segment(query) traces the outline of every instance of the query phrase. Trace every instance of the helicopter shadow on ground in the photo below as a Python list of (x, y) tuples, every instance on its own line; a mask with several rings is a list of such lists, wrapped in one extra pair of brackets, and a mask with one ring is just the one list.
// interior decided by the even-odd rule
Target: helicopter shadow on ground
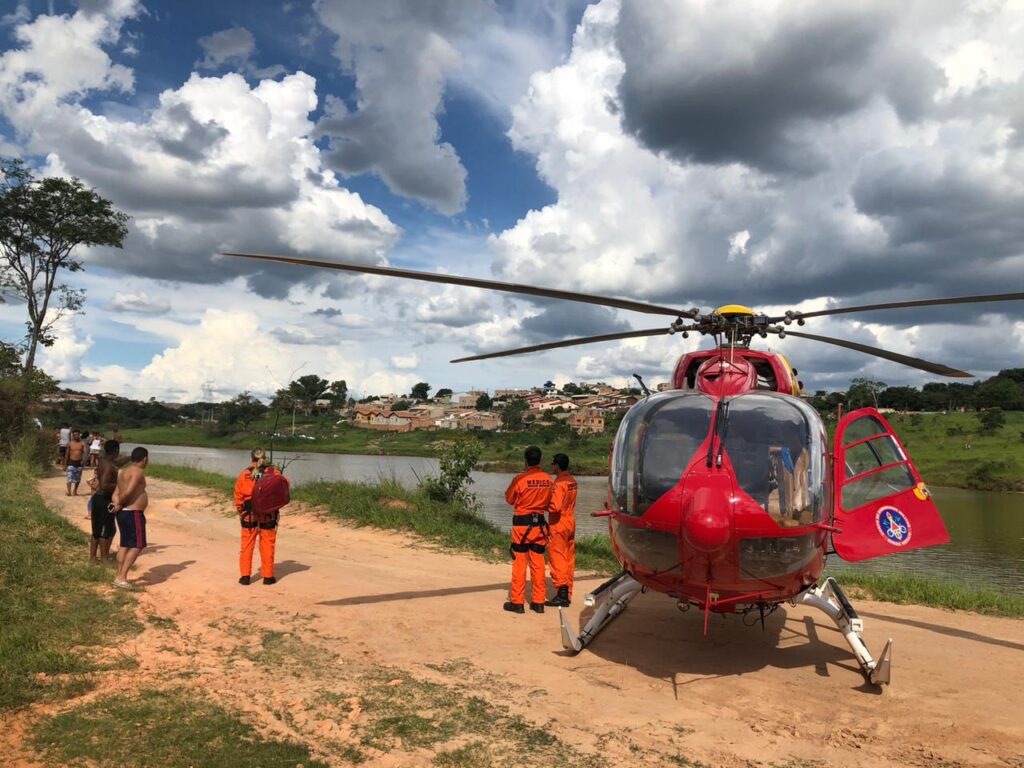
[[(682, 687), (704, 679), (744, 675), (768, 667), (787, 669), (813, 668), (819, 676), (830, 676), (838, 667), (854, 686), (873, 692), (875, 686), (864, 686), (859, 667), (836, 629), (808, 617), (798, 618), (781, 607), (765, 618), (763, 631), (758, 614), (713, 614), (709, 617), (708, 634), (704, 636), (704, 613), (695, 607), (681, 613), (670, 600), (653, 594), (643, 594), (633, 600), (626, 611), (613, 621), (583, 652), (612, 663), (631, 667), (648, 676), (665, 681), (673, 686), (677, 699)], [(582, 623), (588, 620), (591, 608), (582, 613)]]

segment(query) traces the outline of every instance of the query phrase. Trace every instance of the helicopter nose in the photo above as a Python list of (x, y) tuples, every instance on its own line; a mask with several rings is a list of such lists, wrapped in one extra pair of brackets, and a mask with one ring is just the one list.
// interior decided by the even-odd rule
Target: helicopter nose
[(697, 490), (687, 498), (683, 519), (683, 534), (686, 541), (697, 550), (710, 553), (723, 548), (731, 539), (731, 518), (728, 497), (716, 488), (704, 487)]

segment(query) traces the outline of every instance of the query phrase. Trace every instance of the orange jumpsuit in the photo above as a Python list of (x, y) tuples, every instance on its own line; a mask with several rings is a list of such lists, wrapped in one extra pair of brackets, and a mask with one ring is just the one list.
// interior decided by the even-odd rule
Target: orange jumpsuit
[(532, 593), (531, 603), (543, 605), (546, 597), (544, 555), (547, 538), (547, 525), (544, 515), (550, 504), (553, 486), (552, 478), (536, 465), (513, 478), (506, 492), (506, 500), (514, 509), (510, 548), (513, 558), (510, 603), (522, 605), (525, 600), (526, 571), (529, 564)]
[[(240, 576), (251, 576), (253, 554), (258, 540), (260, 553), (260, 570), (263, 578), (273, 578), (277, 527), (277, 519), (257, 522), (251, 516), (251, 501), (254, 487), (259, 474), (254, 477), (254, 472), (260, 468), (254, 461), (250, 466), (243, 470), (237, 478), (234, 491), (235, 506), (240, 516), (241, 528), (241, 545), (239, 561)], [(279, 474), (278, 470), (270, 465), (262, 468), (262, 474)]]
[(550, 506), (549, 523), (550, 527), (549, 550), (549, 564), (553, 585), (557, 588), (565, 586), (568, 590), (568, 598), (572, 599), (575, 564), (575, 509), (577, 498), (577, 481), (568, 471), (561, 471), (556, 475)]

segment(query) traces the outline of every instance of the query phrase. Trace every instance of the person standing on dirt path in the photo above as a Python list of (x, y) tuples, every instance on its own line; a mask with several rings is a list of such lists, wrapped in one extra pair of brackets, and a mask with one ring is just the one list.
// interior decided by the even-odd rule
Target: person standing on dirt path
[(277, 581), (274, 575), (274, 562), (279, 510), (267, 511), (253, 509), (253, 494), (257, 483), (276, 474), (286, 483), (279, 470), (267, 461), (265, 452), (261, 447), (251, 450), (251, 462), (237, 477), (234, 492), (235, 507), (240, 517), (241, 539), (239, 563), (240, 575), (237, 583), (248, 586), (251, 582), (252, 559), (258, 541), (260, 552), (260, 570), (264, 585), (273, 585)]
[(68, 444), (69, 444), (71, 437), (71, 430), (65, 421), (63, 422), (59, 430), (58, 437), (58, 464), (63, 466)]
[(78, 488), (81, 481), (83, 461), (86, 451), (86, 446), (81, 437), (80, 430), (72, 430), (70, 439), (64, 456), (63, 467), (66, 474), (67, 496), (78, 496)]
[(96, 470), (96, 489), (90, 500), (90, 511), (92, 534), (90, 541), (90, 562), (98, 563), (108, 560), (113, 537), (116, 529), (113, 509), (113, 495), (117, 486), (118, 470), (117, 461), (119, 453), (119, 442), (109, 439), (103, 446), (104, 451), (98, 462)]
[(131, 462), (118, 476), (112, 502), (118, 528), (120, 532), (120, 545), (117, 555), (117, 574), (113, 582), (114, 586), (122, 588), (130, 588), (131, 584), (127, 577), (131, 568), (147, 544), (145, 511), (148, 506), (148, 496), (144, 471), (149, 461), (147, 448), (139, 446), (132, 451)]
[(563, 453), (558, 453), (553, 458), (552, 468), (556, 475), (552, 494), (548, 520), (550, 528), (550, 533), (548, 554), (551, 577), (556, 590), (556, 596), (546, 601), (546, 605), (556, 607), (569, 607), (573, 592), (575, 561), (575, 509), (577, 497), (577, 482), (569, 472), (569, 457)]
[(530, 446), (523, 452), (527, 470), (513, 478), (505, 494), (506, 502), (514, 507), (510, 552), (513, 558), (511, 587), (508, 601), (504, 603), (503, 610), (515, 613), (524, 613), (526, 574), (529, 565), (532, 592), (530, 604), (531, 611), (543, 614), (546, 593), (544, 556), (548, 535), (548, 525), (544, 516), (550, 504), (553, 486), (552, 479), (539, 466), (542, 455), (541, 449), (536, 446)]

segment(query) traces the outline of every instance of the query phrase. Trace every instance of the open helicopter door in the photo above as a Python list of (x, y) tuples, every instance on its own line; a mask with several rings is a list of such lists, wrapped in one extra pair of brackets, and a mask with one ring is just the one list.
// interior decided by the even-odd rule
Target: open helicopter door
[(834, 550), (846, 561), (859, 561), (919, 548), (947, 543), (949, 537), (942, 520), (925, 484), (890, 426), (875, 408), (865, 408), (848, 413), (840, 422), (836, 430), (833, 460), (835, 527), (839, 530), (832, 535)]

